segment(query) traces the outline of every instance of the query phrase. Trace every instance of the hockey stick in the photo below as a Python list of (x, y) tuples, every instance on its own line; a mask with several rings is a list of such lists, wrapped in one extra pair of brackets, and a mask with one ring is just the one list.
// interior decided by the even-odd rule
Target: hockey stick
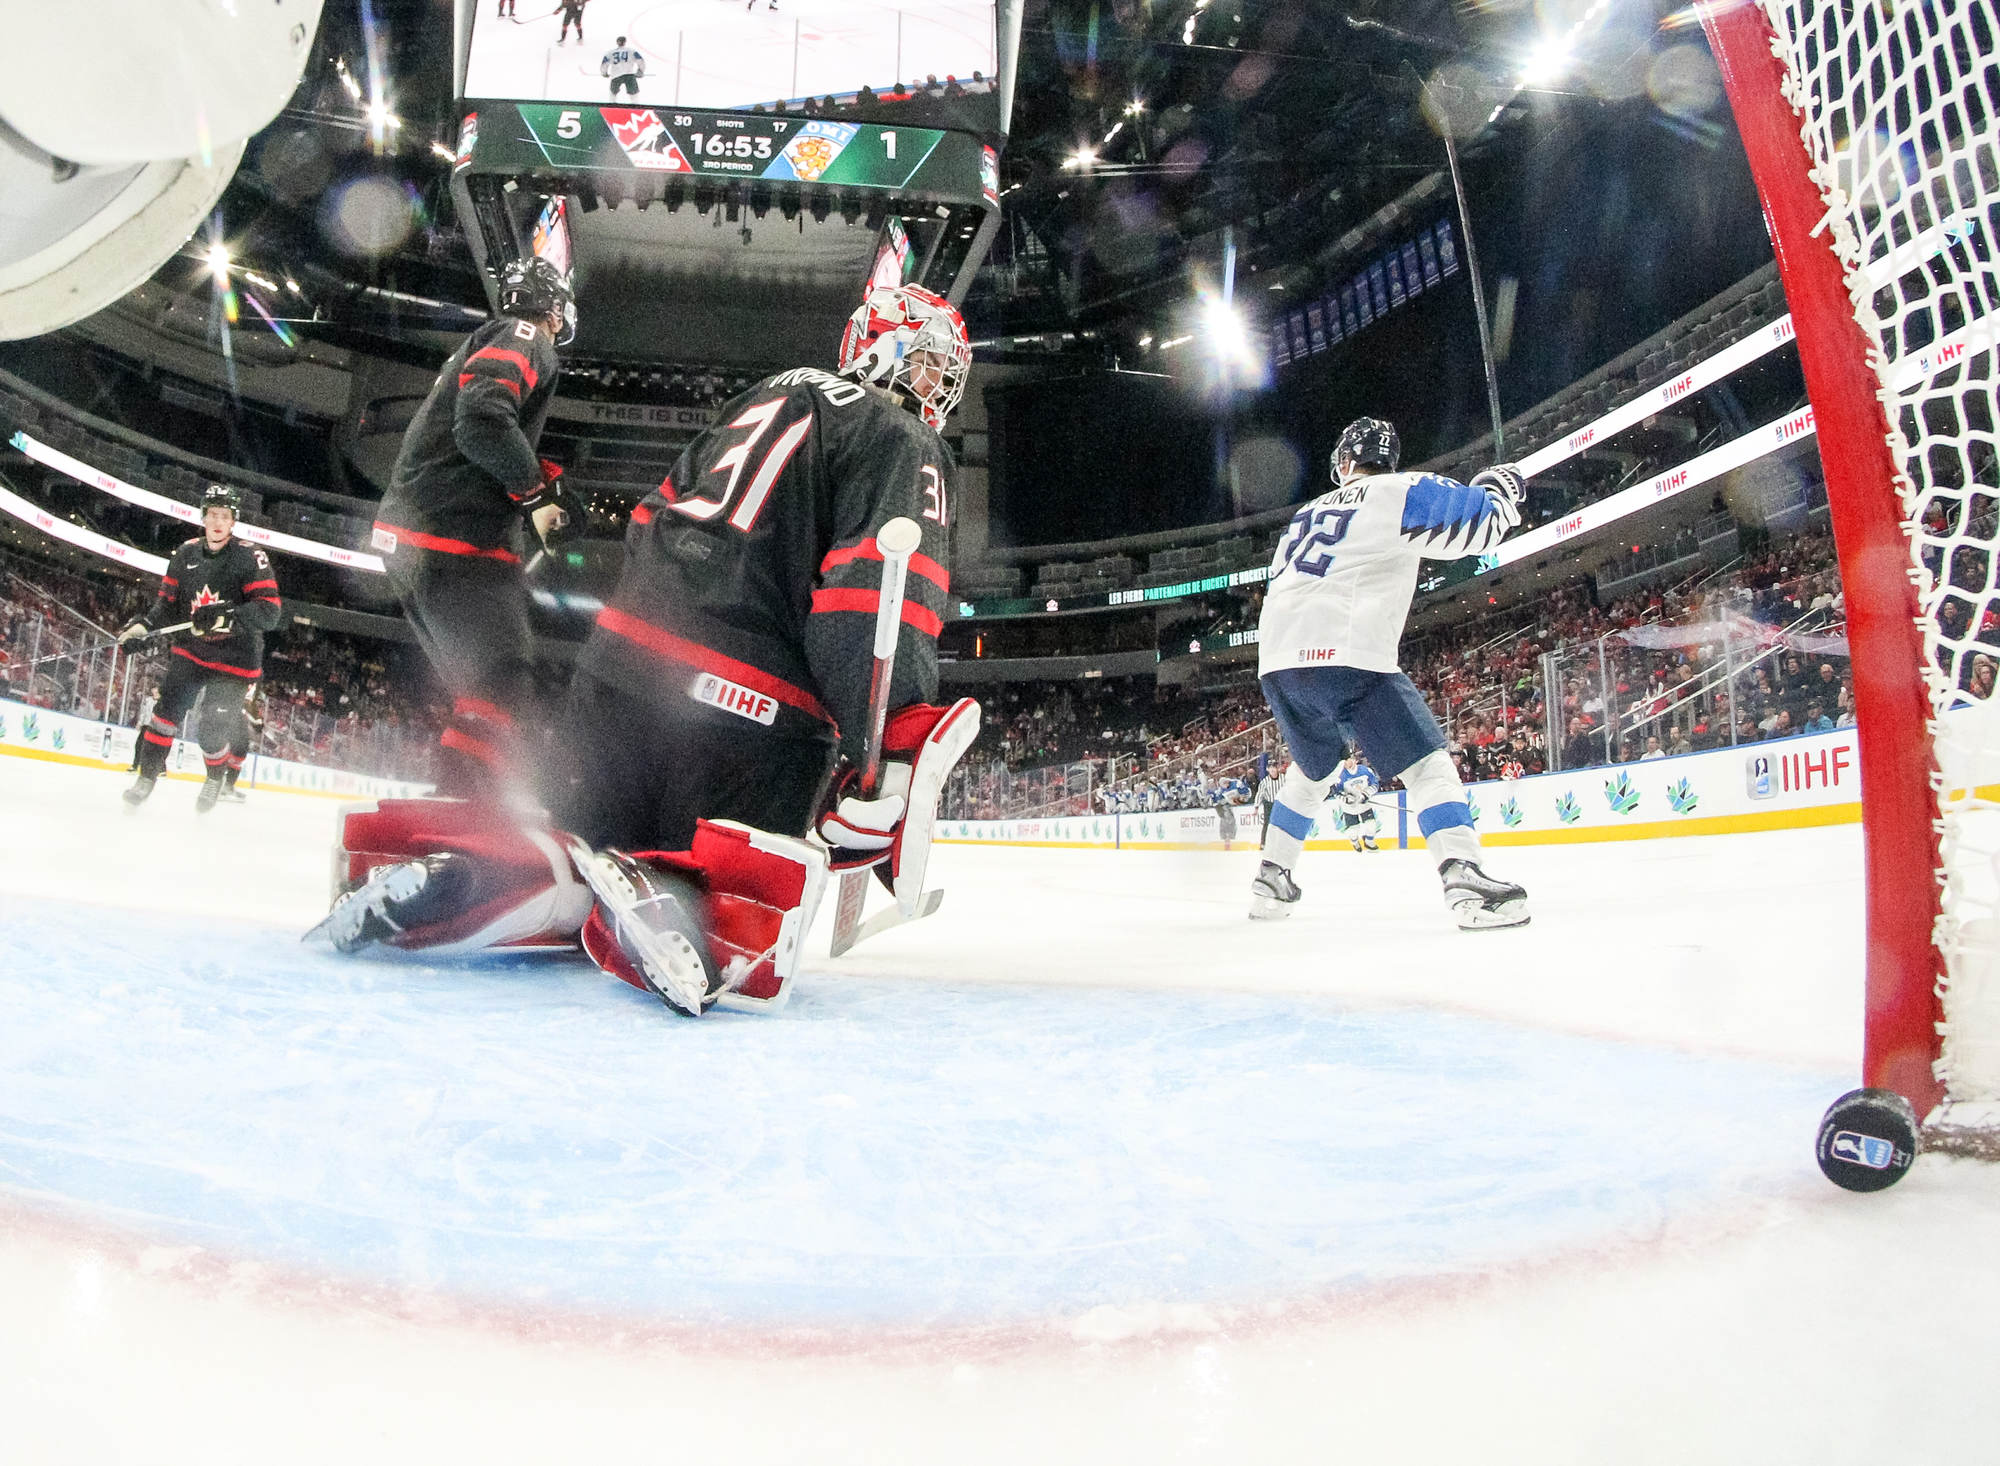
[[(49, 654), (35, 659), (22, 665), (22, 670), (30, 670), (45, 663), (94, 654), (96, 652), (117, 647), (120, 643), (118, 637), (114, 636), (108, 640), (73, 650)], [(133, 639), (141, 644), (154, 638), (192, 629), (192, 622), (183, 622), (151, 630), (143, 637)]]
[[(883, 557), (881, 588), (874, 633), (873, 661), (858, 785), (861, 798), (873, 798), (879, 785), (882, 742), (906, 588), (908, 564), (921, 542), (921, 529), (908, 517), (897, 517), (880, 527), (875, 542)], [(840, 956), (865, 937), (897, 922), (882, 923), (879, 916), (864, 933), (861, 921), (871, 867), (842, 872), (829, 955)], [(921, 915), (935, 909), (935, 903), (927, 901)]]

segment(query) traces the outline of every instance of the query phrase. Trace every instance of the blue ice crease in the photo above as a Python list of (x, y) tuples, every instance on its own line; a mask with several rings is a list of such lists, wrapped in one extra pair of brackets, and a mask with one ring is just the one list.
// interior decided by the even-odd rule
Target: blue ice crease
[(718, 1323), (959, 1325), (1071, 1315), (1099, 1305), (1242, 1304), (1485, 1265), (1653, 1229), (1670, 1216), (1792, 1183), (1837, 1075), (1565, 1036), (1424, 1010), (1360, 1010), (1299, 998), (1033, 986), (1049, 945), (1025, 938), (1020, 987), (810, 976), (784, 1013), (685, 1020), (575, 962), (469, 967), (341, 960), (277, 930), (0, 899), (0, 1190), (66, 1198), (170, 1241), (418, 1289)]

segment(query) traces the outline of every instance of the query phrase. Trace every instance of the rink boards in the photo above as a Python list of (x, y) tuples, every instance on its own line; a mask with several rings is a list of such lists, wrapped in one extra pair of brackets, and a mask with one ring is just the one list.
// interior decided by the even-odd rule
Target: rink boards
[[(1468, 797), (1482, 842), (1495, 845), (1586, 842), (1716, 834), (1858, 822), (1861, 817), (1858, 736), (1852, 729), (1647, 761), (1468, 785)], [(1214, 809), (992, 821), (941, 821), (937, 839), (949, 843), (1161, 850), (1235, 849), (1258, 845), (1263, 831), (1255, 805), (1223, 812)], [(1420, 849), (1424, 842), (1401, 790), (1379, 795), (1377, 810), (1381, 844)], [(1334, 805), (1329, 804), (1315, 822), (1308, 848), (1349, 850), (1348, 840), (1333, 830)]]
[[(0, 699), (0, 754), (95, 768), (126, 769), (132, 766), (137, 732), (132, 728), (35, 707), (8, 699)], [(253, 754), (247, 763), (241, 782), (245, 787), (341, 799), (416, 797), (430, 786)], [(206, 775), (200, 746), (177, 738), (166, 764), (166, 777), (199, 780)]]

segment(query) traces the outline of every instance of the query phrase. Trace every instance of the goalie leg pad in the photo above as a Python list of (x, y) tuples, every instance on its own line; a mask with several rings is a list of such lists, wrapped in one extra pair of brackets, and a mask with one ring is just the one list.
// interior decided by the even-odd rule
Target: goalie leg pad
[[(891, 852), (892, 887), (902, 914), (907, 918), (915, 917), (924, 892), (924, 882), (934, 835), (937, 808), (945, 781), (978, 735), (982, 713), (976, 700), (961, 697), (932, 724), (915, 748), (906, 812)], [(894, 719), (883, 736), (885, 752), (901, 753)]]
[(386, 800), (343, 808), (334, 874), (336, 898), (367, 883), (378, 869), (438, 855), (461, 856), (457, 898), (389, 939), (397, 947), (455, 956), (498, 950), (574, 950), (592, 899), (552, 832), (515, 823), (490, 806), (456, 799)]
[(733, 821), (699, 821), (691, 853), (703, 870), (708, 886), (707, 918), (712, 948), (724, 971), (724, 989), (718, 1005), (742, 1011), (783, 1007), (828, 877), (825, 852), (806, 840), (767, 833)]

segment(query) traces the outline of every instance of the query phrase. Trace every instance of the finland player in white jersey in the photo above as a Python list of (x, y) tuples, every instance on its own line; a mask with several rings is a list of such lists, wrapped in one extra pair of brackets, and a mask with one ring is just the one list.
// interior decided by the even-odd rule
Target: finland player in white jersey
[(601, 61), (600, 74), (610, 79), (610, 95), (614, 100), (621, 90), (626, 90), (636, 101), (639, 80), (645, 76), (645, 58), (637, 49), (629, 46), (626, 36), (617, 36), (615, 48), (605, 53)]
[(1378, 849), (1379, 821), (1373, 801), (1380, 791), (1379, 781), (1373, 771), (1357, 752), (1351, 750), (1337, 768), (1332, 778), (1331, 788), (1341, 807), (1336, 812), (1336, 823), (1339, 833), (1346, 835), (1356, 853)]
[(1287, 916), (1301, 895), (1291, 873), (1347, 745), (1357, 741), (1373, 766), (1400, 777), (1428, 848), (1436, 858), (1448, 905), (1462, 929), (1517, 926), (1530, 920), (1523, 888), (1488, 876), (1479, 866), (1480, 847), (1463, 787), (1435, 719), (1396, 659), (1421, 559), (1445, 560), (1489, 553), (1518, 522), (1523, 476), (1509, 464), (1487, 469), (1466, 485), (1435, 474), (1399, 473), (1400, 443), (1390, 423), (1364, 417), (1346, 427), (1331, 457), (1334, 488), (1296, 513), (1275, 555), (1260, 622), (1260, 685), (1293, 754), (1267, 825), (1263, 862), (1253, 884), (1251, 916), (1266, 919)]

